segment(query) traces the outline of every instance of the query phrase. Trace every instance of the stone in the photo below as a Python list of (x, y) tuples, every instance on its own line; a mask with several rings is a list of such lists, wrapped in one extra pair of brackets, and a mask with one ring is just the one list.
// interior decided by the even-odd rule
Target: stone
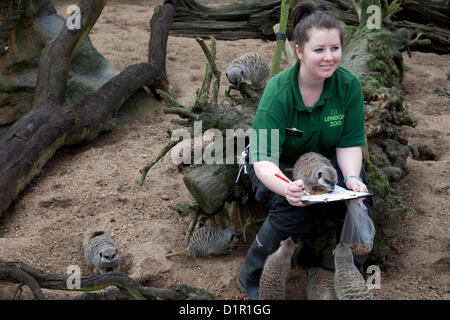
[(419, 150), (417, 146), (413, 144), (409, 144), (408, 147), (410, 152), (411, 152), (413, 159), (418, 160), (420, 156)]
[(399, 181), (402, 177), (402, 171), (400, 168), (396, 167), (385, 167), (383, 168), (382, 169), (383, 173), (386, 175), (389, 180), (389, 181), (393, 181), (395, 182)]
[(399, 167), (402, 171), (402, 177), (406, 176), (407, 170), (407, 159), (409, 155), (409, 150), (407, 146), (401, 144), (397, 141), (392, 139), (386, 139), (384, 140), (377, 141), (377, 144), (382, 147), (383, 151), (386, 152), (393, 167)]
[(168, 195), (164, 194), (162, 195), (160, 195), (160, 197), (161, 199), (166, 201), (170, 199), (170, 197)]

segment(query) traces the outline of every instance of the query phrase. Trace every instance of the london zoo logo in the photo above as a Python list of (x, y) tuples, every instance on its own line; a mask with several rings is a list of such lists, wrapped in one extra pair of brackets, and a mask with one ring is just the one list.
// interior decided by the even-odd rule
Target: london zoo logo
[(335, 109), (333, 109), (330, 111), (330, 115), (324, 118), (324, 122), (329, 124), (330, 127), (340, 126), (342, 125), (342, 121), (345, 115), (343, 114), (337, 113), (339, 112)]

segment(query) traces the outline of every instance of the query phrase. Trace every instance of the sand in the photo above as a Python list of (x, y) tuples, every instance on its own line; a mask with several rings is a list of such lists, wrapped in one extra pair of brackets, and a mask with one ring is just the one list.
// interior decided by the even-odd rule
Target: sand
[[(46, 164), (41, 173), (22, 193), (2, 218), (0, 224), (0, 257), (7, 261), (21, 261), (47, 272), (66, 273), (69, 266), (78, 264), (83, 275), (92, 274), (91, 270), (83, 260), (81, 242), (84, 233), (89, 230), (103, 230), (114, 239), (123, 257), (122, 271), (147, 285), (164, 288), (183, 283), (205, 289), (224, 299), (247, 299), (237, 286), (235, 278), (243, 262), (252, 238), (227, 255), (208, 259), (180, 257), (165, 259), (167, 251), (181, 250), (190, 215), (177, 209), (177, 204), (193, 204), (194, 200), (183, 183), (183, 175), (167, 156), (151, 169), (143, 186), (138, 185), (139, 171), (169, 140), (165, 130), (178, 128), (170, 120), (177, 117), (163, 114), (164, 105), (150, 96), (133, 119), (120, 122), (114, 130), (100, 135), (96, 140), (88, 144), (62, 149)], [(399, 184), (416, 213), (409, 216), (403, 223), (398, 240), (381, 271), (381, 289), (373, 291), (377, 299), (450, 299), (450, 218), (448, 205), (450, 196), (449, 173), (450, 98), (441, 92), (440, 88), (450, 89), (450, 55), (414, 52), (411, 58), (404, 54), (405, 62), (412, 70), (406, 73), (403, 84), (406, 103), (410, 104), (412, 116), (417, 120), (417, 127), (403, 127), (401, 132), (427, 156), (420, 160), (408, 159), (409, 173)], [(90, 33), (93, 44), (110, 62), (122, 70), (133, 64), (147, 61), (149, 22), (155, 7), (164, 1), (114, 1), (110, 0)], [(169, 81), (179, 101), (185, 105), (192, 105), (204, 75), (205, 57), (194, 39), (172, 37), (168, 39), (167, 56), (167, 73)], [(240, 40), (236, 41), (217, 41), (217, 66), (222, 72), (220, 102), (229, 103), (223, 94), (226, 88), (225, 69), (233, 58), (250, 51), (258, 52), (271, 61), (275, 43), (258, 40)], [(306, 269), (302, 267), (292, 270), (287, 287), (287, 299), (305, 299)], [(12, 299), (16, 286), (0, 281), (0, 299)], [(43, 290), (48, 299), (69, 299), (79, 293)], [(57, 11), (65, 17), (66, 2), (57, 2)], [(32, 294), (24, 287), (20, 299), (32, 299)], [(224, 3), (229, 1), (210, 1), (216, 3)]]

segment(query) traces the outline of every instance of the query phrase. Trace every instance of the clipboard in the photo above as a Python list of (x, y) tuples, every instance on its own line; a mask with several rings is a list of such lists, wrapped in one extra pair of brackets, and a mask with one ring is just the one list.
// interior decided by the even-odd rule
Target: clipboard
[(326, 203), (336, 201), (341, 201), (351, 199), (363, 198), (372, 196), (375, 194), (371, 193), (357, 192), (343, 188), (337, 185), (336, 184), (334, 191), (330, 193), (325, 193), (318, 195), (305, 195), (299, 200), (307, 204), (311, 204)]

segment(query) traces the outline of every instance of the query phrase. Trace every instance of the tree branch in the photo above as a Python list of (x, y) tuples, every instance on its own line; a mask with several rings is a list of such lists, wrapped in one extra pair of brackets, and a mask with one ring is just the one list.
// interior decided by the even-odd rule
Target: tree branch
[(165, 156), (165, 154), (169, 151), (177, 144), (183, 139), (180, 136), (179, 140), (175, 140), (170, 142), (160, 151), (158, 155), (157, 155), (145, 166), (140, 170), (141, 176), (140, 180), (138, 182), (140, 186), (142, 186), (145, 180), (147, 174), (150, 168), (158, 162), (161, 158)]
[(57, 37), (49, 41), (42, 51), (39, 67), (38, 80), (36, 86), (33, 106), (37, 106), (47, 102), (53, 105), (63, 105), (65, 98), (68, 72), (74, 55), (78, 48), (93, 26), (101, 13), (103, 8), (106, 4), (107, 0), (81, 0), (80, 4), (81, 18), (81, 29), (69, 30), (64, 23), (62, 30)]
[[(48, 274), (41, 271), (21, 262), (6, 262), (0, 259), (0, 279), (8, 282), (21, 283), (28, 285), (37, 299), (46, 299), (42, 293), (41, 288), (54, 290), (75, 291), (83, 291), (88, 292), (100, 290), (112, 286), (117, 287), (128, 296), (138, 300), (153, 299), (157, 298), (164, 299), (187, 299), (191, 298), (195, 299), (199, 296), (203, 296), (209, 299), (216, 299), (216, 297), (207, 291), (185, 284), (175, 288), (174, 290), (149, 287), (145, 287), (127, 275), (121, 272), (110, 272), (100, 275), (85, 276), (80, 278), (80, 288), (69, 289), (67, 286), (67, 280), (70, 275), (60, 274)], [(89, 298), (84, 295), (75, 297), (75, 299), (82, 299)], [(192, 292), (198, 296), (191, 296)]]
[(149, 63), (143, 63), (131, 66), (105, 84), (94, 94), (79, 104), (71, 108), (64, 104), (68, 69), (74, 53), (95, 22), (107, 0), (83, 0), (81, 4), (82, 24), (81, 30), (69, 30), (65, 27), (54, 39), (50, 40), (42, 53), (38, 72), (39, 76), (31, 111), (24, 115), (6, 131), (0, 137), (0, 216), (4, 213), (11, 203), (41, 170), (44, 165), (60, 147), (92, 140), (102, 131), (111, 130), (115, 125), (117, 111), (127, 99), (145, 85), (154, 90), (158, 88), (163, 89), (168, 87), (165, 71), (165, 58), (169, 24), (173, 16), (173, 8), (171, 4), (166, 4), (160, 12), (162, 16), (152, 19), (152, 31), (160, 30), (158, 34), (150, 39)]
[(20, 283), (28, 286), (32, 292), (35, 298), (39, 300), (44, 300), (46, 299), (37, 281), (30, 275), (24, 271), (20, 269), (20, 264), (13, 262), (9, 263), (0, 263), (0, 279), (8, 281), (14, 280)]

